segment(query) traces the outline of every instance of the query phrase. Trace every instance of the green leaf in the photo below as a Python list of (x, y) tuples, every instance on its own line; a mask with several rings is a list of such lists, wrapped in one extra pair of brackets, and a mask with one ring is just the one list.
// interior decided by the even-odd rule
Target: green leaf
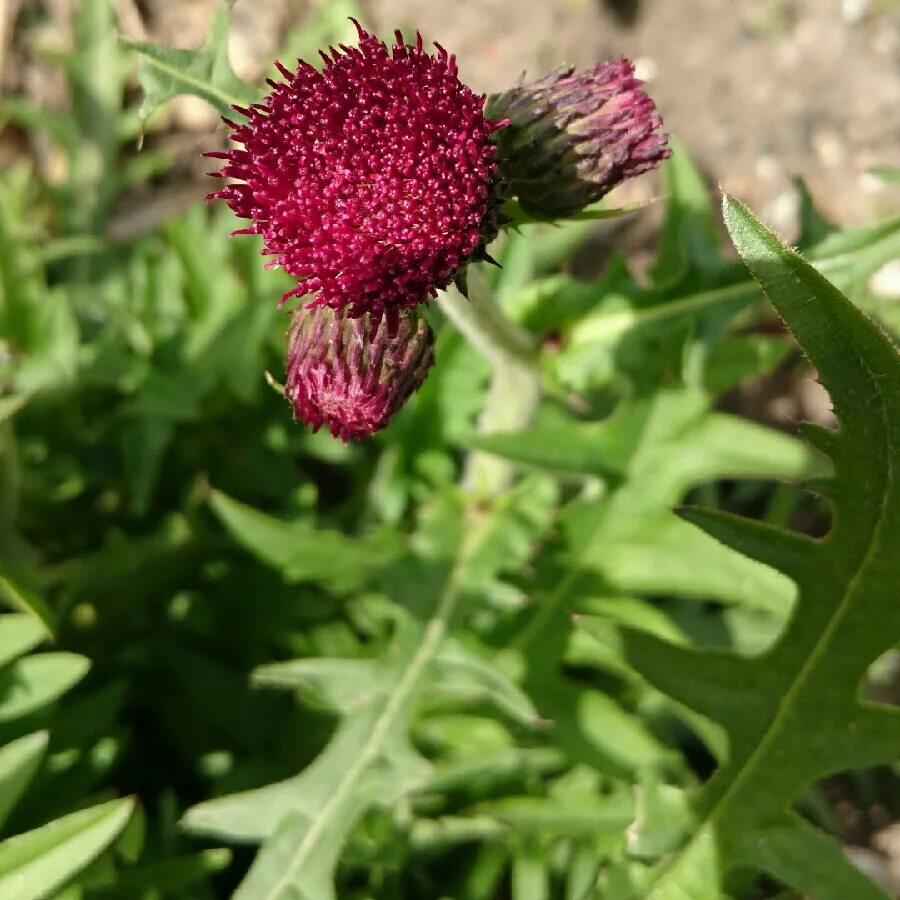
[(48, 732), (40, 731), (14, 740), (0, 749), (0, 826), (4, 822), (12, 809), (30, 783), (45, 753), (48, 743)]
[[(691, 430), (673, 437), (672, 444), (678, 441), (678, 455), (666, 465), (667, 472), (683, 487), (722, 477), (772, 477), (795, 478), (823, 473), (820, 462), (796, 439), (738, 417), (711, 412), (694, 423)], [(629, 463), (636, 439), (646, 421), (643, 410), (623, 408), (619, 415), (600, 423), (567, 422), (558, 426), (529, 429), (523, 432), (485, 434), (471, 440), (471, 445), (522, 463), (574, 475), (601, 475), (622, 474)]]
[(0, 616), (0, 668), (27, 653), (44, 641), (47, 637), (47, 632), (40, 620), (28, 614), (6, 614)]
[[(585, 222), (600, 221), (617, 218), (639, 211), (644, 208), (644, 204), (634, 204), (626, 207), (610, 208), (598, 203), (584, 208), (583, 210), (560, 221), (573, 222)], [(512, 199), (505, 202), (502, 207), (502, 215), (508, 218), (510, 227), (514, 228), (522, 225), (556, 221), (551, 219), (538, 218), (533, 216), (523, 209), (518, 200)]]
[[(569, 388), (580, 392), (626, 375), (632, 381), (655, 385), (670, 373), (658, 371), (660, 351), (671, 346), (674, 336), (698, 335), (710, 344), (737, 316), (761, 299), (759, 285), (729, 265), (713, 261), (714, 242), (709, 234), (702, 207), (706, 202), (706, 188), (696, 184), (679, 205), (696, 226), (686, 238), (673, 229), (672, 254), (665, 255), (666, 263), (656, 287), (647, 288), (634, 281), (623, 262), (614, 260), (600, 279), (587, 283), (568, 275), (556, 275), (530, 283), (516, 298), (515, 304), (528, 327), (556, 331), (561, 350), (546, 356), (545, 363), (551, 374)], [(818, 270), (863, 302), (871, 302), (865, 290), (869, 277), (900, 253), (900, 220), (895, 219), (872, 226), (830, 233), (818, 230), (816, 245), (808, 250)], [(672, 171), (678, 169), (677, 156), (668, 162)]]
[(821, 243), (831, 235), (839, 230), (836, 226), (826, 219), (816, 207), (808, 188), (804, 180), (796, 176), (792, 178), (799, 202), (799, 222), (800, 226), (797, 241), (798, 246), (803, 250)]
[(841, 770), (894, 760), (900, 743), (900, 712), (860, 701), (857, 688), (873, 661), (896, 643), (900, 623), (895, 587), (900, 581), (900, 476), (900, 355), (884, 333), (796, 253), (780, 243), (738, 202), (725, 198), (724, 218), (740, 255), (802, 347), (831, 396), (841, 428), (833, 433), (815, 431), (817, 447), (827, 450), (834, 465), (834, 478), (824, 483), (836, 513), (830, 533), (818, 541), (719, 514), (692, 513), (691, 518), (722, 541), (788, 573), (798, 584), (798, 599), (788, 626), (767, 653), (751, 658), (671, 647), (646, 633), (628, 634), (626, 652), (631, 664), (655, 685), (725, 727), (728, 748), (713, 779), (691, 800), (697, 827), (685, 846), (659, 864), (647, 896), (667, 900), (692, 896), (700, 876), (717, 884), (734, 865), (751, 863), (798, 890), (822, 898), (886, 896), (851, 869), (829, 839), (790, 815), (790, 806), (809, 783)]
[(711, 394), (718, 395), (731, 388), (747, 378), (764, 374), (776, 368), (789, 354), (793, 349), (791, 343), (780, 335), (776, 337), (758, 334), (725, 338), (715, 344), (711, 351), (707, 360), (704, 374), (704, 385)]
[(789, 884), (816, 900), (885, 900), (887, 894), (880, 888), (875, 886), (845, 855), (835, 840), (827, 836), (796, 815), (786, 815), (783, 820), (766, 823), (765, 828), (745, 836), (742, 861), (768, 871), (784, 883)]
[(482, 700), (493, 703), (522, 725), (533, 727), (539, 719), (537, 712), (527, 695), (495, 667), (468, 650), (456, 641), (448, 640), (435, 657), (435, 677), (437, 683), (434, 690), (441, 695), (450, 695), (457, 699)]
[[(411, 706), (423, 685), (420, 679), (436, 648), (435, 637), (422, 644), (417, 629), (401, 636), (397, 654), (386, 661), (385, 686), (370, 702), (354, 709), (343, 720), (326, 748), (307, 769), (294, 778), (256, 790), (206, 802), (190, 809), (183, 822), (191, 830), (235, 840), (267, 841), (236, 896), (278, 898), (296, 896), (325, 900), (334, 895), (329, 881), (348, 833), (368, 806), (392, 803), (422, 780), (428, 768), (409, 743), (406, 734)], [(272, 858), (285, 863), (273, 866)]]
[(549, 880), (546, 861), (541, 853), (533, 852), (514, 856), (512, 867), (512, 894), (513, 900), (549, 900)]
[(401, 545), (393, 533), (385, 531), (365, 538), (353, 538), (335, 530), (320, 528), (308, 521), (284, 522), (238, 502), (215, 490), (210, 496), (210, 505), (234, 538), (265, 562), (280, 570), (289, 582), (321, 582), (333, 585), (338, 591), (357, 587), (369, 573), (387, 565), (398, 555)]
[(204, 46), (198, 51), (178, 49), (123, 38), (123, 42), (142, 56), (140, 83), (145, 93), (139, 112), (140, 119), (145, 120), (160, 106), (179, 94), (191, 94), (201, 97), (224, 115), (231, 115), (233, 105), (244, 106), (258, 100), (258, 93), (234, 74), (228, 59), (228, 30), (230, 19), (230, 3), (222, 2), (212, 17)]
[(673, 155), (664, 165), (666, 189), (666, 217), (660, 238), (660, 250), (652, 271), (654, 282), (663, 285), (673, 283), (682, 278), (691, 267), (713, 271), (722, 267), (722, 258), (719, 252), (719, 240), (712, 207), (709, 187), (685, 150), (677, 141), (672, 141)]
[(342, 715), (347, 715), (355, 708), (372, 701), (375, 695), (384, 690), (382, 674), (376, 661), (368, 659), (310, 658), (270, 664), (259, 667), (253, 672), (253, 682), (260, 687), (295, 689), (306, 702), (315, 704)]
[(90, 667), (90, 660), (76, 654), (59, 652), (38, 654), (20, 659), (0, 671), (0, 722), (8, 721), (31, 713), (54, 701), (84, 677)]
[[(54, 632), (54, 616), (47, 603), (39, 594), (20, 585), (0, 573), (0, 597), (10, 605), (30, 614), (34, 621), (42, 626), (44, 637)], [(20, 629), (25, 626), (15, 626)]]
[(616, 591), (646, 595), (666, 594), (697, 599), (717, 600), (781, 614), (787, 613), (794, 592), (789, 581), (781, 575), (746, 559), (680, 522), (669, 513), (643, 519), (633, 534), (623, 533), (611, 526), (598, 529), (586, 546), (582, 570), (602, 574), (606, 584)]
[(0, 844), (0, 900), (39, 900), (50, 895), (75, 874), (84, 868), (115, 840), (125, 827), (134, 809), (134, 800), (128, 798), (105, 803), (70, 814), (41, 827), (9, 839)]
[[(518, 594), (502, 576), (506, 574), (513, 575), (526, 565), (534, 553), (538, 542), (544, 537), (555, 516), (558, 499), (558, 489), (553, 479), (533, 473), (522, 479), (510, 490), (493, 502), (488, 509), (482, 511), (477, 525), (481, 536), (477, 549), (466, 568), (465, 587), (479, 603), (494, 601), (500, 605), (518, 602)], [(445, 541), (445, 535), (439, 532), (435, 539), (439, 542)], [(470, 517), (475, 518), (479, 513), (470, 513)]]
[[(421, 619), (402, 614), (402, 605), (397, 607), (398, 622), (390, 650), (369, 667), (365, 685), (358, 685), (356, 697), (345, 675), (359, 673), (354, 661), (349, 664), (327, 699), (344, 713), (330, 742), (309, 767), (290, 779), (253, 790), (201, 803), (188, 811), (182, 823), (191, 830), (239, 841), (264, 841), (264, 845), (235, 896), (241, 900), (287, 900), (293, 898), (328, 900), (334, 897), (333, 874), (346, 839), (363, 814), (372, 807), (390, 806), (424, 783), (430, 766), (411, 745), (409, 733), (417, 705), (449, 666), (455, 678), (462, 663), (466, 679), (485, 683), (485, 669), (447, 642), (447, 632), (463, 595), (468, 571), (485, 543), (492, 540), (491, 517), (477, 518), (457, 546), (449, 566), (446, 561), (454, 536), (463, 534), (463, 511), (453, 507), (456, 519), (442, 519), (446, 527), (439, 562), (407, 560), (396, 569), (396, 592), (413, 594), (406, 606), (421, 611)], [(299, 672), (299, 683), (323, 685), (323, 663), (301, 663), (292, 667), (263, 669), (262, 679), (290, 681)], [(486, 681), (501, 694), (501, 702), (523, 717), (529, 709), (527, 699), (499, 676)]]
[(128, 900), (141, 896), (164, 896), (172, 892), (180, 892), (198, 882), (204, 881), (224, 870), (231, 863), (232, 853), (228, 848), (214, 848), (188, 856), (168, 858), (158, 862), (123, 871), (117, 877), (115, 887), (103, 893), (104, 898), (113, 897)]
[(0, 398), (0, 423), (12, 417), (28, 403), (32, 395), (22, 393)]
[(534, 797), (509, 797), (495, 801), (482, 803), (479, 808), (513, 828), (521, 835), (575, 835), (596, 836), (602, 831), (616, 837), (621, 837), (624, 831), (634, 818), (633, 802), (628, 795), (621, 793), (606, 797), (590, 791), (586, 791), (577, 797), (540, 798)]

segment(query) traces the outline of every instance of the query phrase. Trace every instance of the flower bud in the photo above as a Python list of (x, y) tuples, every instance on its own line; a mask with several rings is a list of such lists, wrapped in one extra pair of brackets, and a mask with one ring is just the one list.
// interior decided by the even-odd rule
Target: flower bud
[(657, 131), (662, 122), (650, 97), (640, 89), (641, 82), (634, 77), (634, 65), (627, 59), (606, 61), (585, 72), (575, 73), (572, 67), (558, 68), (532, 84), (521, 80), (512, 90), (490, 97), (485, 114), (497, 119), (508, 119), (509, 125), (494, 136), (498, 147), (497, 161), (502, 176), (525, 213), (537, 219), (558, 219), (575, 215), (626, 179), (651, 169), (671, 154), (666, 145), (668, 136)]
[(288, 337), (287, 373), (285, 395), (292, 403), (296, 419), (312, 426), (315, 432), (325, 423), (334, 437), (361, 439), (383, 428), (423, 382), (433, 362), (434, 335), (424, 318), (415, 310), (405, 310), (392, 317), (366, 314), (356, 317), (329, 307), (295, 309)]

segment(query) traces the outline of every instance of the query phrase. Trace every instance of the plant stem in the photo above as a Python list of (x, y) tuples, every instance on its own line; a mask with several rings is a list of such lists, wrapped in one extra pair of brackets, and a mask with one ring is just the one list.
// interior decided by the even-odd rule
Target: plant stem
[[(486, 402), (478, 423), (479, 434), (520, 430), (528, 424), (537, 405), (540, 391), (540, 380), (533, 338), (508, 318), (497, 305), (480, 268), (472, 266), (468, 273), (468, 300), (454, 287), (439, 296), (438, 301), (445, 314), (492, 366), (493, 374)], [(494, 496), (502, 492), (512, 480), (513, 470), (509, 461), (475, 449), (468, 456), (462, 482), (464, 489), (478, 496)]]

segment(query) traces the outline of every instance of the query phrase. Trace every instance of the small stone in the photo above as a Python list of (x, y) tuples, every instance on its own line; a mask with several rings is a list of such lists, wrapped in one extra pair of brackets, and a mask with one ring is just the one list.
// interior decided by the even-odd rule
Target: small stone
[(634, 70), (636, 78), (645, 82), (651, 82), (656, 79), (658, 72), (658, 67), (656, 62), (653, 58), (647, 57), (638, 57), (634, 59)]
[(892, 260), (872, 275), (869, 284), (870, 289), (876, 294), (886, 298), (900, 299), (900, 260)]
[(842, 14), (845, 21), (851, 25), (857, 25), (862, 21), (870, 10), (871, 6), (871, 0), (842, 0)]
[(847, 155), (845, 143), (839, 134), (831, 129), (819, 129), (812, 136), (813, 149), (824, 167), (831, 168), (838, 168), (844, 164)]

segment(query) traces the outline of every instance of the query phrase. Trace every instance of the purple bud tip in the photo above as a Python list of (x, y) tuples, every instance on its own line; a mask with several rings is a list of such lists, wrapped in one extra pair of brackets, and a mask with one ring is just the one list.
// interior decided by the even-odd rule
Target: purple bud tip
[(314, 432), (326, 424), (332, 435), (345, 441), (364, 438), (383, 428), (423, 382), (433, 362), (434, 335), (424, 318), (415, 310), (394, 311), (385, 316), (350, 316), (347, 310), (335, 310), (326, 306), (296, 309), (288, 335), (287, 373), (285, 395), (292, 403), (296, 419), (311, 426)]
[(285, 297), (311, 295), (311, 306), (349, 307), (354, 314), (413, 308), (446, 287), (483, 241), (482, 223), (492, 207), (496, 147), (490, 138), (501, 124), (484, 118), (484, 100), (459, 81), (454, 57), (440, 47), (434, 56), (426, 52), (419, 37), (414, 45), (405, 44), (399, 35), (391, 49), (356, 23), (360, 45), (324, 53), (322, 72), (301, 60), (295, 73), (278, 64), (285, 82), (270, 82), (272, 90), (261, 103), (240, 111), (248, 121), (232, 125), (234, 143), (218, 176), (236, 180), (209, 196), (225, 200), (236, 214), (253, 222), (249, 230), (263, 236), (266, 253), (298, 281)]
[(671, 154), (667, 146), (668, 135), (659, 132), (662, 121), (651, 98), (643, 91), (629, 59), (607, 60), (586, 71), (577, 73), (571, 68), (560, 68), (531, 83), (523, 83), (489, 100), (489, 115), (505, 118), (511, 123), (497, 136), (499, 169), (508, 186), (508, 195), (517, 197), (524, 210), (539, 218), (564, 218), (575, 214), (599, 199), (624, 180), (649, 170)]

